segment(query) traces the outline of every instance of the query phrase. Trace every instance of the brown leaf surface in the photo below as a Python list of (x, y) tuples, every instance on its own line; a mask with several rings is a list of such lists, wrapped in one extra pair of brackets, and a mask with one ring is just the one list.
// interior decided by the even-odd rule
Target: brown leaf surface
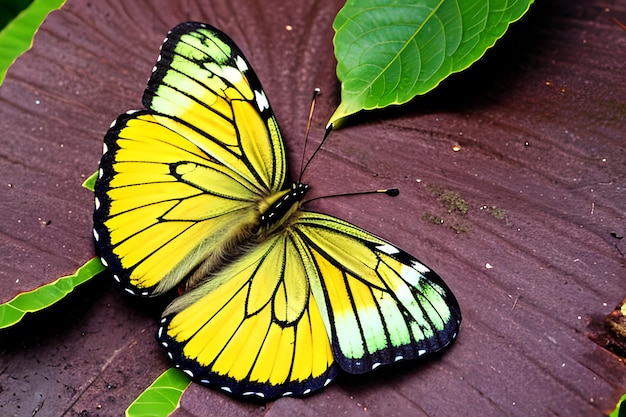
[[(402, 190), (399, 198), (372, 197), (322, 200), (316, 208), (357, 223), (399, 245), (438, 271), (457, 295), (465, 316), (458, 342), (442, 356), (423, 364), (409, 364), (358, 377), (341, 376), (330, 388), (307, 399), (283, 399), (267, 404), (244, 403), (195, 384), (186, 392), (176, 416), (336, 415), (433, 416), (527, 416), (536, 415), (599, 416), (609, 411), (626, 388), (626, 368), (622, 360), (594, 344), (587, 336), (587, 324), (608, 314), (626, 295), (625, 240), (616, 238), (626, 233), (626, 157), (624, 143), (626, 121), (626, 34), (612, 19), (626, 20), (626, 6), (620, 2), (545, 0), (534, 5), (531, 11), (479, 64), (408, 106), (362, 115), (333, 135), (304, 178), (320, 194), (396, 186)], [(339, 88), (334, 73), (331, 23), (342, 2), (223, 1), (198, 2), (69, 0), (62, 10), (51, 15), (37, 34), (32, 50), (16, 61), (0, 90), (0, 249), (0, 302), (72, 272), (94, 254), (91, 232), (92, 195), (79, 184), (97, 168), (104, 132), (119, 112), (140, 107), (143, 88), (167, 30), (184, 20), (206, 21), (224, 30), (236, 41), (253, 64), (269, 96), (284, 132), (293, 168), (297, 168), (312, 88), (323, 89), (312, 131), (315, 143), (338, 100)], [(124, 298), (103, 275), (53, 308), (0, 335), (0, 415), (29, 416), (39, 406), (38, 416), (117, 416), (168, 365), (153, 338), (160, 307)]]

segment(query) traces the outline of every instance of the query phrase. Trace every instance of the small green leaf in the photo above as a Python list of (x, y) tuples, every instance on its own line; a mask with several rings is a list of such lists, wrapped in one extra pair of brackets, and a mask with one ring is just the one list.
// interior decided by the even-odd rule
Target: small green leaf
[(624, 394), (618, 402), (616, 407), (614, 411), (608, 416), (610, 417), (626, 417), (626, 394)]
[(178, 408), (182, 395), (191, 382), (188, 376), (178, 369), (170, 368), (158, 377), (126, 410), (126, 417), (143, 417), (147, 416), (160, 417), (165, 417)]
[(18, 56), (30, 48), (34, 34), (48, 14), (48, 13), (61, 7), (65, 0), (35, 0), (3, 29), (0, 32), (0, 59), (0, 85), (8, 68)]
[(423, 0), (419, 1), (363, 0), (348, 0), (337, 16), (333, 24), (336, 33), (334, 40), (338, 77), (342, 84), (340, 105), (330, 119), (333, 124), (343, 118), (362, 110), (369, 110), (407, 102), (416, 96), (430, 91), (451, 74), (465, 69), (480, 58), (506, 31), (509, 25), (523, 16), (534, 0)]
[(83, 182), (82, 186), (87, 189), (93, 192), (95, 188), (95, 184), (98, 177), (98, 172), (95, 172)]
[(104, 266), (98, 258), (93, 258), (71, 275), (62, 277), (51, 283), (42, 286), (34, 290), (18, 294), (16, 297), (6, 303), (0, 305), (0, 329), (9, 327), (17, 323), (28, 313), (39, 311), (57, 302), (73, 291), (77, 286), (89, 280), (104, 270)]

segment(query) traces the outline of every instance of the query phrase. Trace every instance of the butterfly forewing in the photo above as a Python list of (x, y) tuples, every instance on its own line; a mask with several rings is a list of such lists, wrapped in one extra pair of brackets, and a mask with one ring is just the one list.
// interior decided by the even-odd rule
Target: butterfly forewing
[[(186, 23), (178, 26), (169, 33), (143, 97), (144, 104), (147, 108), (179, 119), (200, 131), (209, 138), (207, 146), (215, 150), (211, 153), (240, 175), (248, 178), (251, 183), (271, 192), (282, 189), (286, 173), (286, 162), (283, 143), (275, 118), (260, 83), (240, 50), (221, 32), (196, 23)], [(233, 157), (239, 161), (233, 161), (227, 157)]]
[[(239, 222), (247, 217), (254, 220), (254, 213), (250, 206), (256, 195), (222, 166), (211, 159), (187, 138), (157, 122), (153, 115), (143, 112), (120, 116), (105, 138), (105, 152), (100, 163), (101, 173), (95, 188), (97, 206), (94, 215), (94, 230), (101, 257), (113, 272), (116, 279), (124, 284), (130, 292), (146, 294), (165, 291), (180, 282), (191, 269), (205, 258), (207, 253), (219, 249), (221, 237), (228, 233), (230, 223)], [(211, 192), (206, 191), (207, 178), (211, 181)]]
[(169, 34), (144, 94), (144, 103), (150, 111), (121, 115), (105, 136), (105, 151), (100, 164), (101, 173), (96, 185), (97, 208), (94, 215), (94, 232), (103, 260), (129, 292), (148, 295), (161, 293), (176, 285), (211, 254), (219, 253), (247, 227), (251, 228), (257, 221), (256, 204), (284, 187), (286, 172), (284, 147), (275, 119), (259, 82), (240, 51), (219, 32), (197, 23), (186, 23), (177, 27)]

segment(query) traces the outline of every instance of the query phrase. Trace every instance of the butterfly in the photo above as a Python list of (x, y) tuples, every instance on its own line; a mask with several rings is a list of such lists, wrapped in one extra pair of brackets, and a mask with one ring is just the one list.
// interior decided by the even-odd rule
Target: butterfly
[(121, 114), (106, 133), (95, 190), (94, 237), (101, 260), (126, 292), (141, 296), (157, 296), (177, 287), (183, 292), (164, 310), (157, 333), (158, 341), (173, 364), (198, 382), (238, 396), (258, 396), (266, 399), (289, 395), (303, 396), (327, 386), (343, 370), (357, 375), (387, 364), (417, 358), (443, 349), (456, 339), (461, 320), (459, 305), (448, 287), (435, 272), (396, 246), (352, 224), (335, 217), (301, 208), (309, 185), (289, 181), (285, 148), (278, 125), (261, 84), (241, 50), (222, 32), (204, 23), (186, 22), (169, 31), (142, 98), (145, 109)]

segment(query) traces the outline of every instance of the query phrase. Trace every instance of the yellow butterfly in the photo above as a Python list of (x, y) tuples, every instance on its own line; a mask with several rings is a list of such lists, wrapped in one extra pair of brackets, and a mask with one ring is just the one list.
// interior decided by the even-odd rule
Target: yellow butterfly
[(243, 54), (225, 34), (205, 24), (189, 22), (178, 25), (168, 34), (142, 99), (146, 110), (123, 113), (107, 132), (95, 192), (94, 237), (102, 260), (126, 291), (143, 296), (159, 295), (177, 286), (186, 290), (164, 310), (157, 337), (173, 364), (199, 382), (237, 395), (270, 398), (286, 395), (306, 395), (329, 384), (341, 369), (358, 375), (386, 364), (412, 359), (443, 349), (456, 338), (461, 319), (458, 303), (443, 281), (430, 269), (390, 243), (336, 217), (301, 209), (308, 185), (288, 182), (285, 149), (277, 123), (260, 83)]

